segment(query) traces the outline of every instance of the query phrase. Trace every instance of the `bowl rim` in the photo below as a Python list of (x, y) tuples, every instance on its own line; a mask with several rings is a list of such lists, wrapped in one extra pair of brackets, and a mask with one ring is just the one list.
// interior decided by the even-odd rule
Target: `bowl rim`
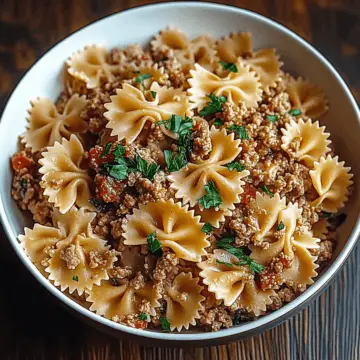
[[(70, 308), (84, 317), (111, 329), (144, 338), (165, 341), (186, 342), (190, 341), (195, 342), (226, 339), (228, 337), (243, 337), (250, 336), (270, 328), (287, 319), (305, 306), (316, 296), (320, 295), (326, 288), (344, 264), (357, 242), (360, 232), (360, 217), (358, 217), (351, 234), (344, 246), (331, 266), (305, 292), (289, 303), (279, 309), (250, 322), (214, 332), (165, 333), (158, 331), (146, 331), (126, 326), (107, 319), (85, 308), (67, 296), (45, 278), (29, 259), (19, 244), (17, 238), (13, 236), (10, 223), (6, 213), (1, 192), (0, 195), (0, 220), (10, 243), (17, 255), (25, 266), (40, 283), (48, 291)], [(11, 101), (19, 85), (25, 80), (26, 76), (41, 59), (46, 56), (57, 46), (77, 33), (99, 22), (105, 22), (108, 18), (135, 12), (145, 9), (163, 8), (161, 9), (176, 8), (180, 10), (186, 8), (203, 8), (214, 9), (219, 11), (226, 10), (258, 20), (286, 34), (305, 47), (332, 73), (341, 86), (349, 102), (355, 111), (360, 124), (360, 110), (347, 84), (334, 67), (315, 47), (291, 30), (276, 21), (252, 11), (229, 5), (218, 4), (209, 2), (183, 1), (165, 3), (155, 3), (143, 5), (127, 9), (108, 15), (88, 24), (73, 32), (52, 46), (40, 57), (34, 62), (17, 83), (6, 101), (6, 105), (1, 116), (0, 131), (4, 125), (2, 120), (5, 116), (8, 105)]]

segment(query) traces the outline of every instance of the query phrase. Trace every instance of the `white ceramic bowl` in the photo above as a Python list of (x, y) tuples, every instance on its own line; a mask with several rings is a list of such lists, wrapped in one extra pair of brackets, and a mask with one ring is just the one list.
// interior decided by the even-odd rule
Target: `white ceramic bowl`
[(357, 180), (360, 174), (360, 164), (356, 157), (359, 150), (360, 132), (360, 117), (359, 110), (346, 84), (328, 61), (310, 45), (301, 38), (277, 23), (254, 13), (233, 7), (199, 2), (176, 2), (164, 4), (157, 4), (136, 8), (112, 15), (83, 28), (57, 44), (35, 63), (18, 84), (11, 96), (3, 113), (0, 128), (0, 211), (2, 223), (10, 242), (23, 263), (39, 282), (67, 307), (99, 328), (108, 331), (117, 336), (135, 338), (154, 345), (176, 345), (180, 346), (213, 345), (250, 336), (276, 325), (304, 307), (308, 302), (323, 291), (343, 264), (356, 242), (360, 229), (359, 213), (360, 200), (356, 192), (346, 207), (348, 216), (339, 233), (339, 242), (330, 266), (307, 291), (290, 303), (278, 310), (257, 320), (232, 328), (211, 333), (164, 333), (152, 331), (144, 331), (124, 326), (103, 318), (89, 311), (66, 296), (43, 277), (23, 252), (17, 240), (18, 233), (22, 233), (26, 220), (13, 201), (10, 194), (12, 176), (9, 164), (10, 157), (17, 149), (17, 138), (25, 129), (27, 112), (30, 100), (38, 96), (47, 96), (55, 100), (62, 89), (62, 71), (65, 59), (75, 51), (90, 43), (104, 44), (108, 47), (123, 46), (133, 43), (147, 44), (153, 35), (168, 25), (178, 26), (191, 37), (204, 33), (219, 37), (231, 32), (248, 31), (252, 32), (255, 48), (274, 47), (280, 54), (286, 70), (302, 76), (319, 85), (326, 91), (330, 104), (330, 111), (322, 121), (331, 133), (331, 138), (341, 159), (351, 166)]

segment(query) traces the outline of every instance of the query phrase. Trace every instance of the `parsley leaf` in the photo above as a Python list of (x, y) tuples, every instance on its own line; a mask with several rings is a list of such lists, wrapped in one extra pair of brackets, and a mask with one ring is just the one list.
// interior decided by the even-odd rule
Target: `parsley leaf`
[(211, 93), (211, 94), (207, 96), (209, 97), (211, 101), (207, 103), (207, 104), (199, 113), (200, 116), (205, 116), (213, 114), (218, 112), (222, 112), (222, 104), (226, 102), (227, 101), (226, 97), (222, 96), (217, 96)]
[(152, 98), (155, 99), (157, 94), (158, 93), (154, 91), (150, 91)]
[(263, 185), (261, 188), (262, 192), (263, 191), (272, 198), (274, 197), (274, 194), (271, 192), (270, 191), (266, 186), (267, 185)]
[(235, 64), (233, 63), (227, 63), (223, 61), (218, 61), (218, 63), (222, 66), (224, 70), (228, 70), (232, 72), (237, 73), (238, 71), (238, 70)]
[(171, 150), (164, 150), (164, 154), (166, 165), (168, 169), (169, 172), (172, 172), (177, 171), (184, 167), (187, 163), (188, 162), (186, 156), (185, 150), (184, 148), (180, 148), (180, 150), (178, 154), (174, 154)]
[(241, 126), (233, 124), (234, 125), (229, 126), (228, 129), (236, 133), (239, 139), (244, 139), (249, 140), (249, 138), (247, 134), (246, 129), (244, 126)]
[(138, 315), (138, 319), (143, 321), (147, 321), (148, 319), (148, 314), (147, 314), (143, 312), (142, 312)]
[(302, 112), (298, 109), (291, 109), (289, 112), (289, 114), (293, 116), (297, 116), (301, 115)]
[(162, 246), (160, 242), (158, 240), (156, 235), (156, 231), (155, 231), (152, 233), (147, 235), (147, 241), (149, 252), (155, 255), (161, 255), (162, 253)]
[(123, 180), (127, 178), (128, 176), (128, 166), (125, 164), (118, 164), (112, 165), (104, 164), (104, 168), (107, 170), (109, 175), (113, 177), (117, 180)]
[(165, 316), (161, 315), (159, 319), (160, 321), (162, 330), (167, 331), (171, 330), (170, 329), (170, 323), (169, 321)]
[(285, 227), (284, 223), (281, 221), (280, 222), (277, 227), (277, 231), (280, 231), (284, 229)]
[(76, 281), (77, 283), (78, 281), (79, 280), (77, 275), (74, 275), (72, 278), (72, 280)]
[(201, 231), (207, 234), (210, 234), (213, 229), (213, 227), (210, 223), (206, 222), (205, 223), (202, 228)]
[(115, 157), (116, 158), (120, 157), (121, 159), (125, 153), (125, 147), (119, 144), (118, 143), (115, 147), (115, 151), (114, 149), (113, 154)]
[(325, 218), (330, 218), (332, 215), (332, 213), (323, 211), (322, 213), (322, 217)]
[(191, 132), (193, 125), (192, 119), (188, 117), (182, 118), (181, 116), (173, 114), (170, 119), (158, 122), (157, 124), (159, 125), (164, 124), (168, 130), (173, 131), (171, 132), (176, 133), (180, 136), (186, 135), (187, 133)]
[(257, 263), (252, 259), (248, 256), (243, 253), (243, 249), (239, 248), (237, 248), (231, 245), (228, 240), (224, 242), (224, 236), (221, 240), (217, 241), (217, 247), (225, 250), (231, 254), (237, 257), (240, 261), (234, 265), (242, 265), (249, 266), (250, 269), (252, 273), (257, 273), (261, 272), (264, 268), (262, 265)]
[(203, 206), (206, 210), (212, 207), (218, 207), (223, 201), (213, 181), (209, 181), (207, 185), (204, 186), (205, 188), (206, 195), (199, 199), (199, 204)]
[(278, 116), (276, 115), (268, 115), (266, 116), (267, 120), (268, 120), (273, 123), (277, 121), (278, 120)]
[(213, 123), (213, 125), (218, 126), (223, 126), (224, 124), (223, 120), (219, 118), (216, 118)]
[(151, 181), (153, 181), (155, 176), (160, 170), (160, 166), (155, 163), (147, 163), (140, 155), (136, 154), (135, 157), (135, 163), (134, 161), (130, 161), (130, 163), (132, 167), (129, 168), (130, 171), (138, 171), (142, 173), (145, 177)]
[(237, 170), (239, 172), (243, 171), (245, 168), (246, 167), (237, 162), (232, 162), (230, 163), (229, 163), (225, 165), (228, 169), (232, 171)]
[(231, 267), (233, 266), (233, 264), (228, 262), (223, 261), (216, 259), (216, 263), (225, 265)]
[(110, 150), (112, 146), (112, 143), (110, 142), (108, 142), (105, 146), (102, 152), (99, 157), (102, 158), (109, 154)]
[(234, 238), (232, 234), (226, 233), (225, 233), (219, 241), (220, 242), (229, 244), (230, 243), (234, 242), (235, 239)]
[(142, 74), (136, 77), (135, 80), (136, 83), (140, 83), (141, 84), (143, 88), (145, 88), (144, 81), (153, 77), (152, 76), (151, 74), (145, 73), (146, 74)]

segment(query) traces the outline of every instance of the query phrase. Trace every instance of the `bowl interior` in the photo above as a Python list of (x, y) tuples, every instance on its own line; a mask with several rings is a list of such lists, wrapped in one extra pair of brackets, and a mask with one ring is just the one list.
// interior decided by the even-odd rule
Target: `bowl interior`
[[(153, 35), (163, 28), (172, 25), (179, 27), (192, 38), (204, 32), (219, 38), (232, 32), (247, 31), (252, 33), (254, 48), (275, 47), (279, 53), (287, 71), (304, 77), (323, 88), (329, 100), (331, 111), (320, 121), (330, 132), (337, 154), (351, 167), (356, 179), (360, 174), (360, 164), (354, 156), (359, 149), (360, 127), (358, 108), (345, 85), (330, 65), (317, 52), (301, 39), (281, 26), (253, 13), (235, 8), (205, 3), (183, 3), (179, 2), (141, 7), (110, 16), (82, 29), (64, 40), (49, 51), (36, 63), (20, 82), (11, 96), (2, 117), (0, 128), (0, 171), (2, 175), (0, 181), (1, 213), (4, 226), (11, 242), (19, 256), (29, 269), (36, 275), (37, 271), (22, 251), (16, 239), (17, 235), (22, 232), (26, 220), (17, 208), (10, 195), (12, 177), (9, 165), (9, 158), (17, 149), (18, 136), (24, 132), (29, 101), (39, 96), (45, 96), (56, 99), (62, 88), (62, 74), (64, 62), (69, 55), (88, 44), (102, 44), (109, 48), (123, 46), (133, 43), (148, 44)], [(148, 332), (139, 335), (161, 339), (186, 340), (206, 340), (247, 332), (263, 326), (290, 311), (315, 292), (322, 286), (326, 279), (321, 279), (298, 299), (276, 312), (251, 323), (235, 328), (207, 334), (203, 333), (193, 334), (188, 338), (186, 334), (165, 334)], [(358, 219), (360, 200), (356, 190), (345, 210), (349, 214), (338, 235), (338, 245), (332, 262), (343, 262), (346, 254), (341, 258), (341, 253)], [(130, 329), (103, 319), (74, 303), (43, 279), (39, 272), (38, 279), (52, 292), (63, 301), (86, 316), (110, 326), (134, 334), (139, 334), (138, 330)]]

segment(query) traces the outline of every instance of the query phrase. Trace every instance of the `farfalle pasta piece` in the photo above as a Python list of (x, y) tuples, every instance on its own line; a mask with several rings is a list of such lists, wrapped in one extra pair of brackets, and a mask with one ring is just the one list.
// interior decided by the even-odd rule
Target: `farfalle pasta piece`
[(263, 88), (265, 89), (276, 86), (276, 82), (280, 79), (282, 63), (280, 61), (275, 49), (271, 48), (269, 49), (262, 49), (256, 52), (250, 57), (245, 59), (241, 59), (241, 63), (248, 65), (259, 77)]
[(41, 184), (44, 189), (44, 194), (49, 197), (48, 201), (58, 207), (61, 213), (66, 213), (75, 204), (79, 207), (92, 208), (89, 202), (91, 195), (90, 187), (92, 180), (87, 170), (82, 167), (82, 163), (84, 156), (84, 150), (82, 144), (75, 135), (71, 135), (70, 140), (63, 138), (61, 143), (55, 142), (54, 146), (47, 148), (47, 151), (42, 153), (42, 157), (38, 163), (43, 166), (39, 169), (39, 173), (43, 174)]
[(166, 312), (166, 316), (170, 323), (171, 330), (177, 329), (179, 332), (183, 328), (188, 330), (190, 325), (196, 325), (196, 319), (200, 319), (199, 311), (203, 309), (201, 302), (206, 299), (201, 294), (203, 287), (198, 284), (199, 278), (193, 278), (191, 273), (181, 273), (176, 276), (171, 285), (167, 290), (167, 294), (165, 298), (167, 305)]
[(314, 162), (313, 170), (309, 172), (313, 185), (319, 196), (316, 200), (313, 201), (313, 206), (319, 207), (324, 211), (334, 213), (344, 206), (344, 203), (347, 201), (349, 192), (348, 188), (353, 183), (350, 179), (354, 176), (350, 173), (351, 168), (344, 166), (345, 162), (338, 162), (338, 156), (333, 158), (329, 155), (326, 157), (321, 157), (319, 161)]
[(296, 160), (303, 161), (307, 167), (312, 168), (314, 161), (318, 161), (321, 157), (326, 155), (331, 149), (327, 146), (332, 142), (328, 140), (330, 134), (325, 132), (325, 127), (320, 127), (317, 120), (314, 124), (309, 118), (305, 123), (302, 118), (297, 121), (290, 120), (290, 123), (285, 124), (285, 128), (281, 129), (283, 134), (282, 139), (282, 149), (290, 154), (293, 153)]
[(198, 110), (203, 109), (209, 100), (207, 95), (212, 94), (219, 96), (225, 96), (228, 102), (238, 105), (241, 101), (248, 107), (256, 107), (261, 99), (261, 84), (256, 73), (250, 70), (249, 66), (237, 62), (237, 72), (230, 72), (226, 77), (222, 77), (210, 72), (200, 65), (195, 63), (195, 69), (190, 71), (191, 77), (188, 81), (190, 85), (189, 92), (191, 101), (196, 104)]
[(317, 276), (316, 268), (319, 267), (315, 264), (316, 258), (310, 254), (309, 249), (315, 249), (319, 247), (318, 243), (320, 239), (314, 237), (312, 233), (308, 230), (299, 231), (297, 228), (297, 219), (301, 217), (302, 209), (299, 209), (298, 205), (290, 203), (287, 207), (278, 214), (278, 223), (284, 224), (284, 232), (279, 240), (270, 243), (268, 248), (265, 250), (256, 246), (252, 246), (251, 258), (262, 265), (269, 265), (273, 258), (275, 258), (282, 252), (290, 259), (291, 263), (290, 268), (286, 270), (282, 273), (284, 280), (288, 282), (295, 288), (299, 285), (309, 285), (313, 283), (313, 278)]
[(195, 63), (199, 63), (201, 66), (210, 71), (214, 69), (217, 63), (218, 59), (216, 55), (215, 43), (212, 37), (208, 35), (201, 35), (196, 38), (192, 40), (190, 44), (191, 50), (193, 54), (194, 60)]
[(254, 234), (252, 239), (255, 243), (260, 242), (271, 232), (274, 226), (277, 222), (279, 214), (286, 206), (286, 197), (281, 198), (277, 193), (272, 197), (266, 194), (262, 194), (257, 191), (255, 205), (256, 203), (256, 208), (254, 216), (257, 222), (259, 230)]
[(172, 199), (167, 201), (151, 202), (145, 205), (141, 204), (138, 209), (134, 209), (133, 214), (127, 216), (128, 222), (123, 226), (124, 231), (125, 245), (143, 245), (147, 244), (147, 236), (155, 231), (158, 240), (163, 247), (168, 247), (175, 253), (177, 257), (190, 261), (196, 262), (201, 260), (201, 256), (206, 254), (205, 248), (211, 244), (206, 240), (206, 234), (201, 231), (203, 225), (200, 221), (200, 216), (195, 216), (193, 210), (189, 211), (187, 206), (183, 207), (180, 202), (175, 203)]
[(162, 87), (155, 82), (153, 82), (149, 90), (156, 92), (155, 99), (149, 100), (145, 97), (144, 93), (135, 87), (128, 84), (124, 83), (122, 89), (117, 89), (117, 94), (111, 97), (111, 102), (106, 104), (105, 107), (108, 111), (103, 114), (109, 121), (106, 127), (112, 130), (111, 135), (117, 136), (119, 141), (125, 139), (127, 143), (131, 143), (137, 138), (147, 121), (154, 123), (163, 120), (168, 120), (172, 114), (179, 115), (183, 117), (192, 115), (191, 109), (192, 107), (186, 94), (180, 89), (168, 88), (165, 86)]
[(217, 209), (219, 210), (217, 210), (213, 208), (205, 209), (200, 209), (199, 205), (196, 205), (194, 210), (196, 215), (198, 215), (201, 217), (201, 221), (205, 223), (206, 222), (213, 226), (213, 227), (218, 228), (220, 227), (220, 223), (224, 222), (226, 216), (231, 216), (232, 213), (230, 209), (224, 210)]
[(158, 64), (148, 64), (144, 63), (139, 67), (137, 71), (132, 73), (132, 77), (139, 77), (145, 74), (150, 75), (152, 76), (139, 82), (136, 82), (136, 87), (140, 89), (140, 90), (149, 89), (154, 81), (160, 85), (165, 85), (168, 79), (168, 74), (164, 72), (164, 68), (163, 67), (159, 67)]
[(88, 125), (80, 116), (88, 101), (84, 98), (74, 93), (66, 103), (63, 113), (59, 114), (53, 101), (47, 98), (39, 98), (31, 102), (32, 107), (29, 111), (28, 124), (29, 122), (28, 128), (24, 135), (23, 140), (25, 146), (30, 148), (34, 152), (38, 151), (48, 146), (53, 146), (56, 140), (60, 142), (63, 137), (69, 139), (71, 134), (75, 133), (79, 136), (87, 131)]
[(116, 65), (112, 65), (107, 62), (108, 51), (102, 45), (90, 45), (75, 53), (67, 60), (68, 72), (70, 75), (85, 82), (88, 89), (92, 89), (98, 87), (100, 84), (100, 80), (103, 76), (109, 81), (113, 81), (115, 78), (114, 73), (116, 73), (119, 67)]
[(297, 79), (291, 78), (293, 77), (288, 77), (286, 83), (286, 90), (289, 94), (289, 98), (293, 108), (299, 109), (305, 115), (313, 119), (317, 119), (326, 113), (328, 109), (328, 103), (324, 93), (321, 88), (307, 81), (300, 77)]
[(312, 225), (312, 230), (314, 237), (318, 238), (322, 240), (326, 239), (329, 231), (329, 229), (328, 229), (330, 225), (328, 220), (324, 218), (320, 218), (317, 222)]
[(91, 223), (97, 214), (93, 212), (86, 212), (84, 208), (78, 210), (74, 207), (66, 214), (62, 214), (54, 210), (53, 219), (53, 226), (43, 226), (36, 224), (33, 229), (25, 229), (25, 235), (20, 235), (19, 239), (26, 252), (35, 265), (48, 274), (49, 280), (53, 281), (55, 286), (59, 286), (62, 292), (69, 289), (70, 294), (76, 290), (81, 296), (85, 289), (91, 289), (94, 284), (100, 284), (101, 280), (108, 279), (107, 269), (111, 267), (116, 258), (115, 254), (109, 251), (105, 240), (92, 233)]
[(108, 319), (116, 321), (121, 320), (124, 316), (132, 314), (138, 314), (144, 306), (147, 310), (147, 314), (152, 316), (156, 315), (156, 308), (160, 306), (152, 281), (147, 282), (144, 286), (138, 289), (131, 286), (131, 282), (127, 282), (116, 286), (110, 281), (103, 281), (100, 286), (93, 286), (91, 290), (86, 292), (89, 294), (86, 300), (91, 303), (90, 310)]
[(198, 266), (202, 270), (199, 275), (203, 278), (203, 283), (208, 286), (208, 290), (215, 294), (216, 299), (224, 301), (225, 306), (230, 306), (236, 302), (250, 312), (252, 312), (257, 316), (266, 310), (266, 305), (273, 303), (270, 297), (276, 294), (272, 291), (263, 291), (255, 284), (254, 277), (249, 268), (245, 266), (239, 265), (239, 259), (233, 255), (223, 250), (215, 249), (212, 255), (209, 255), (209, 259), (198, 264)]
[(235, 63), (239, 57), (252, 53), (252, 45), (251, 34), (248, 32), (242, 32), (240, 33), (232, 34), (228, 37), (226, 37), (222, 40), (218, 40), (216, 46), (218, 55), (221, 60), (230, 63)]
[(205, 190), (204, 186), (210, 182), (208, 181), (213, 181), (222, 199), (219, 209), (222, 210), (234, 209), (234, 204), (240, 202), (240, 195), (242, 195), (244, 182), (242, 179), (250, 174), (246, 169), (240, 172), (229, 170), (225, 165), (235, 160), (241, 151), (240, 140), (235, 140), (233, 132), (228, 135), (225, 129), (217, 129), (213, 126), (210, 131), (210, 135), (212, 142), (212, 150), (208, 159), (199, 161), (196, 163), (188, 163), (187, 166), (176, 172), (171, 173), (167, 178), (172, 182), (171, 187), (176, 190), (176, 198), (181, 198), (184, 204), (190, 203), (190, 206), (195, 206), (198, 200), (205, 195)]

